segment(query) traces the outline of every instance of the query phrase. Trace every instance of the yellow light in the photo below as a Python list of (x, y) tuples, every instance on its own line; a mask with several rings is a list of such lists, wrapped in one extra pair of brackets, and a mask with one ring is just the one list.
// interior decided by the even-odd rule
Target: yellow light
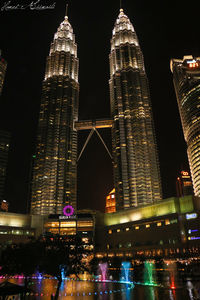
[(157, 226), (162, 226), (162, 224), (163, 223), (159, 222), (158, 221)]
[(121, 225), (122, 223), (126, 223), (130, 220), (127, 218), (121, 218), (120, 221)]
[(136, 225), (135, 230), (138, 230), (139, 228), (139, 226), (137, 226)]
[(180, 172), (183, 174), (181, 175), (188, 176), (189, 174), (189, 173), (185, 171)]

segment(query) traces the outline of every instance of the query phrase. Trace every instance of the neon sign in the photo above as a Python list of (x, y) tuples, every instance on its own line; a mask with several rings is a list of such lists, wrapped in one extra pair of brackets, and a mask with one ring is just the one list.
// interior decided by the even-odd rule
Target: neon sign
[(189, 173), (185, 171), (181, 171), (181, 174), (184, 176), (189, 176)]
[(198, 229), (194, 229), (194, 230), (189, 229), (188, 232), (190, 234), (194, 232), (198, 232)]
[(200, 238), (200, 237), (188, 237), (188, 240), (199, 240)]
[(63, 210), (63, 214), (68, 217), (73, 215), (74, 213), (74, 208), (70, 205), (68, 205), (64, 207)]
[(189, 214), (186, 214), (186, 218), (187, 220), (192, 219), (198, 218), (197, 217), (197, 213), (193, 213)]
[(189, 68), (194, 68), (199, 67), (199, 63), (197, 62), (190, 62), (189, 64)]

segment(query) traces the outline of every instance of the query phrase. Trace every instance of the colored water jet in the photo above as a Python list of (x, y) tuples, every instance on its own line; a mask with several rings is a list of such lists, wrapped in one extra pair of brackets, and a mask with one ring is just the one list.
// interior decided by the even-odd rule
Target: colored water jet
[(144, 266), (144, 284), (147, 285), (155, 285), (157, 284), (156, 280), (155, 267), (154, 263), (149, 261), (145, 261)]
[(107, 274), (108, 266), (107, 262), (103, 263), (100, 263), (99, 265), (99, 269), (101, 277), (101, 280), (106, 280), (107, 278)]
[(177, 281), (177, 267), (176, 262), (171, 262), (167, 264), (168, 268), (169, 275), (170, 287), (172, 289), (176, 289)]
[(122, 267), (121, 270), (121, 280), (123, 280), (127, 282), (131, 281), (130, 280), (130, 271), (131, 263), (128, 261), (123, 261), (121, 267)]

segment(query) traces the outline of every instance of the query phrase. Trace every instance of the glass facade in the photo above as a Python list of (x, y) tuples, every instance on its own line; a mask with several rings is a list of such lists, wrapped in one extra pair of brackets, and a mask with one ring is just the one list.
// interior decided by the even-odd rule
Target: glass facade
[(200, 196), (200, 58), (193, 58), (193, 56), (184, 56), (183, 59), (172, 59), (170, 63), (176, 94), (182, 125), (185, 140), (187, 144), (187, 150), (190, 168), (193, 184), (194, 192), (196, 196)]
[(147, 76), (146, 76), (143, 58), (136, 33), (129, 19), (120, 8), (120, 13), (115, 24), (111, 41), (110, 64), (110, 92), (111, 112), (113, 120), (112, 135), (113, 158), (114, 168), (114, 180), (116, 196), (116, 210), (124, 209), (135, 206), (150, 204), (158, 201), (162, 198), (160, 176), (152, 114)]
[(0, 53), (0, 94), (1, 96), (4, 80), (7, 67), (7, 63), (1, 56), (1, 50)]
[(70, 204), (76, 210), (77, 172), (76, 162), (77, 160), (77, 132), (74, 126), (75, 122), (78, 121), (78, 98), (79, 92), (77, 47), (73, 30), (66, 15), (64, 20), (60, 25), (51, 44), (49, 56), (47, 58), (45, 78), (43, 82), (43, 86), (38, 129), (36, 154), (34, 160), (32, 190), (31, 213), (40, 215), (57, 214), (61, 214), (64, 206)]

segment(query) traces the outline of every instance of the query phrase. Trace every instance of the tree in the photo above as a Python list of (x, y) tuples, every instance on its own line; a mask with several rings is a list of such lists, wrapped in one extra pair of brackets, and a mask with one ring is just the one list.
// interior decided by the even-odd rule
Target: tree
[(25, 290), (27, 290), (29, 279), (35, 271), (41, 256), (41, 252), (42, 246), (40, 242), (36, 241), (31, 241), (28, 243), (22, 243), (17, 245), (13, 244), (14, 245), (8, 245), (2, 252), (0, 262), (1, 267), (0, 274), (8, 276), (13, 275), (19, 275), (23, 274), (25, 281), (24, 279)]
[(66, 276), (74, 273), (77, 277), (80, 272), (87, 270), (83, 262), (84, 256), (88, 254), (81, 239), (78, 235), (70, 236), (49, 235), (41, 237), (37, 240), (24, 244), (14, 245), (8, 246), (2, 253), (0, 263), (1, 267), (0, 274), (9, 275), (23, 274), (25, 278), (25, 289), (28, 285), (28, 278), (32, 276), (37, 270), (42, 273), (50, 275), (57, 278), (58, 283), (54, 299), (57, 300), (58, 298), (60, 288), (63, 278), (62, 274)]
[(63, 279), (63, 275), (67, 276), (71, 274), (75, 274), (78, 278), (78, 274), (87, 269), (84, 264), (83, 261), (84, 256), (88, 254), (88, 250), (85, 250), (84, 245), (81, 239), (78, 235), (70, 236), (65, 236), (54, 235), (50, 236), (43, 237), (43, 242), (44, 247), (43, 256), (41, 260), (39, 267), (39, 271), (52, 276), (56, 277), (58, 281), (55, 297), (54, 299), (57, 300), (58, 298), (60, 287)]

